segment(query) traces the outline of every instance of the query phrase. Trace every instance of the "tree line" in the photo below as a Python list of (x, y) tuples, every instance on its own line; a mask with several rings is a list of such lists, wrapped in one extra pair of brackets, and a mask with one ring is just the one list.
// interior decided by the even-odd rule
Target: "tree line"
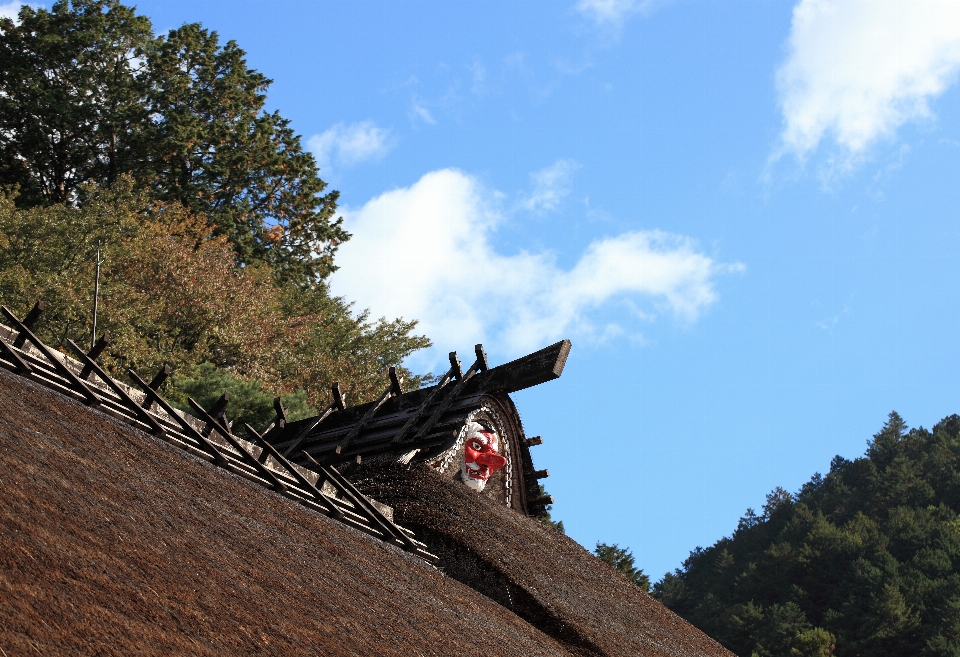
[[(131, 366), (148, 372), (168, 363), (176, 368), (168, 394), (181, 405), (189, 394), (202, 403), (230, 389), (242, 420), (256, 422), (270, 414), (273, 394), (281, 394), (299, 417), (328, 402), (330, 384), (338, 380), (356, 404), (380, 393), (385, 369), (431, 343), (414, 332), (416, 321), (373, 319), (328, 290), (337, 247), (350, 238), (336, 214), (338, 192), (328, 191), (314, 159), (284, 117), (265, 108), (269, 78), (247, 67), (244, 53), (233, 40), (221, 45), (217, 33), (192, 23), (156, 36), (148, 19), (116, 0), (59, 0), (50, 10), (22, 6), (17, 21), (0, 18), (0, 301), (22, 316), (41, 297), (48, 305), (38, 330), (47, 343), (63, 345), (68, 337), (83, 345), (90, 340), (94, 269), (98, 248), (103, 256), (98, 325), (110, 335), (112, 343), (101, 359), (115, 375)], [(401, 367), (409, 388), (426, 380)]]
[(694, 550), (680, 568), (654, 585), (654, 596), (737, 654), (746, 657), (876, 657), (943, 657), (960, 655), (960, 416), (948, 416), (931, 429), (909, 429), (898, 413), (891, 413), (884, 427), (869, 442), (865, 456), (852, 460), (835, 457), (826, 476), (816, 474), (795, 495), (779, 488), (770, 493), (760, 515), (749, 509), (732, 535), (709, 547)]

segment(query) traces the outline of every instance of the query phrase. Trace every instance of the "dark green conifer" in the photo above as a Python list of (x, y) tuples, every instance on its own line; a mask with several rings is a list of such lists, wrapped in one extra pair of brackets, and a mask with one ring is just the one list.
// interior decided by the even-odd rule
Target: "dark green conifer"
[(636, 568), (634, 557), (628, 548), (621, 548), (615, 543), (609, 545), (605, 543), (598, 542), (594, 551), (597, 557), (621, 573), (629, 580), (646, 592), (650, 591), (650, 584), (649, 577), (643, 573), (642, 569)]
[(949, 416), (929, 431), (922, 428), (909, 429), (902, 417), (893, 411), (882, 429), (869, 441), (866, 456), (852, 460), (835, 457), (826, 476), (816, 475), (794, 496), (779, 488), (769, 494), (762, 516), (749, 511), (733, 534), (708, 548), (693, 551), (680, 569), (658, 581), (653, 592), (660, 600), (742, 657), (824, 657), (833, 654), (855, 657), (949, 656), (960, 653), (960, 416)]
[(334, 270), (333, 257), (337, 245), (349, 238), (335, 215), (338, 192), (326, 192), (313, 156), (305, 151), (287, 119), (264, 110), (269, 79), (246, 65), (245, 54), (232, 40), (221, 46), (217, 34), (191, 23), (155, 38), (149, 20), (116, 0), (59, 0), (50, 11), (23, 6), (17, 23), (0, 18), (0, 187), (19, 187), (18, 207), (82, 202), (81, 187), (87, 182), (108, 189), (124, 174), (130, 174), (159, 201), (180, 203), (231, 239), (239, 264), (269, 263), (279, 280), (303, 286), (314, 285)]

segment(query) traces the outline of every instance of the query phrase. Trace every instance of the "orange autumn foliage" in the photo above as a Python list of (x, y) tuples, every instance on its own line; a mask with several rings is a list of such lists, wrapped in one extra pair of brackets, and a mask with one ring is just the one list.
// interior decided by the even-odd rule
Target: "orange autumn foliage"
[[(365, 312), (355, 316), (345, 299), (330, 296), (322, 283), (307, 288), (278, 283), (267, 265), (239, 267), (228, 238), (214, 235), (207, 222), (176, 205), (147, 204), (128, 187), (108, 194), (92, 192), (82, 207), (56, 206), (23, 210), (14, 207), (12, 197), (0, 197), (0, 301), (22, 316), (41, 297), (49, 308), (36, 328), (48, 343), (61, 346), (68, 337), (83, 345), (89, 345), (95, 256), (98, 242), (103, 245), (98, 332), (109, 331), (112, 343), (100, 361), (121, 379), (129, 366), (150, 375), (165, 363), (186, 374), (208, 362), (247, 381), (259, 381), (266, 390), (277, 394), (303, 388), (311, 405), (326, 405), (331, 383), (339, 381), (355, 404), (376, 396), (385, 385), (384, 370), (429, 343), (426, 338), (410, 334), (416, 322), (402, 320), (370, 322)], [(409, 384), (418, 385), (418, 378), (405, 371)]]

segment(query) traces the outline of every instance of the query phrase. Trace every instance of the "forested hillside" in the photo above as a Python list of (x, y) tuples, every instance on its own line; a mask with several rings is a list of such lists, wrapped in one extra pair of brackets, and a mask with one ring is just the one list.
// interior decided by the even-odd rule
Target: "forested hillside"
[(778, 656), (907, 657), (960, 655), (960, 416), (946, 417), (931, 430), (909, 429), (896, 413), (891, 413), (885, 427), (871, 439), (865, 456), (851, 461), (836, 456), (827, 475), (816, 474), (795, 496), (779, 488), (770, 494), (760, 516), (749, 509), (732, 536), (706, 549), (697, 548), (678, 570), (655, 585), (655, 595), (665, 604), (741, 656)]
[[(174, 367), (170, 400), (183, 403), (188, 394), (205, 404), (229, 389), (244, 422), (272, 416), (272, 395), (284, 394), (295, 418), (329, 402), (330, 385), (337, 380), (354, 404), (376, 396), (385, 384), (384, 370), (430, 342), (413, 333), (416, 321), (371, 318), (344, 299), (330, 295), (325, 280), (333, 270), (337, 246), (349, 238), (336, 215), (338, 192), (327, 190), (314, 160), (286, 119), (264, 109), (270, 80), (246, 65), (244, 53), (235, 42), (220, 43), (217, 34), (193, 23), (156, 36), (148, 19), (116, 0), (57, 1), (50, 10), (23, 5), (17, 21), (0, 18), (0, 302), (22, 316), (41, 298), (48, 307), (36, 329), (49, 344), (90, 344), (96, 260), (101, 259), (98, 333), (108, 331), (112, 343), (101, 360), (120, 378), (130, 366), (149, 376), (165, 363)], [(417, 387), (422, 379), (401, 368), (407, 387)]]

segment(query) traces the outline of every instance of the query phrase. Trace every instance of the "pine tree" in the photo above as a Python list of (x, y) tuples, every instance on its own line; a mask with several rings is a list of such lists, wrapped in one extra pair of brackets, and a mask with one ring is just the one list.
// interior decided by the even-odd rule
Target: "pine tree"
[(635, 566), (634, 555), (626, 548), (620, 548), (616, 543), (609, 545), (598, 541), (594, 552), (598, 558), (620, 572), (629, 580), (646, 592), (650, 591), (650, 584), (649, 577), (640, 569)]

